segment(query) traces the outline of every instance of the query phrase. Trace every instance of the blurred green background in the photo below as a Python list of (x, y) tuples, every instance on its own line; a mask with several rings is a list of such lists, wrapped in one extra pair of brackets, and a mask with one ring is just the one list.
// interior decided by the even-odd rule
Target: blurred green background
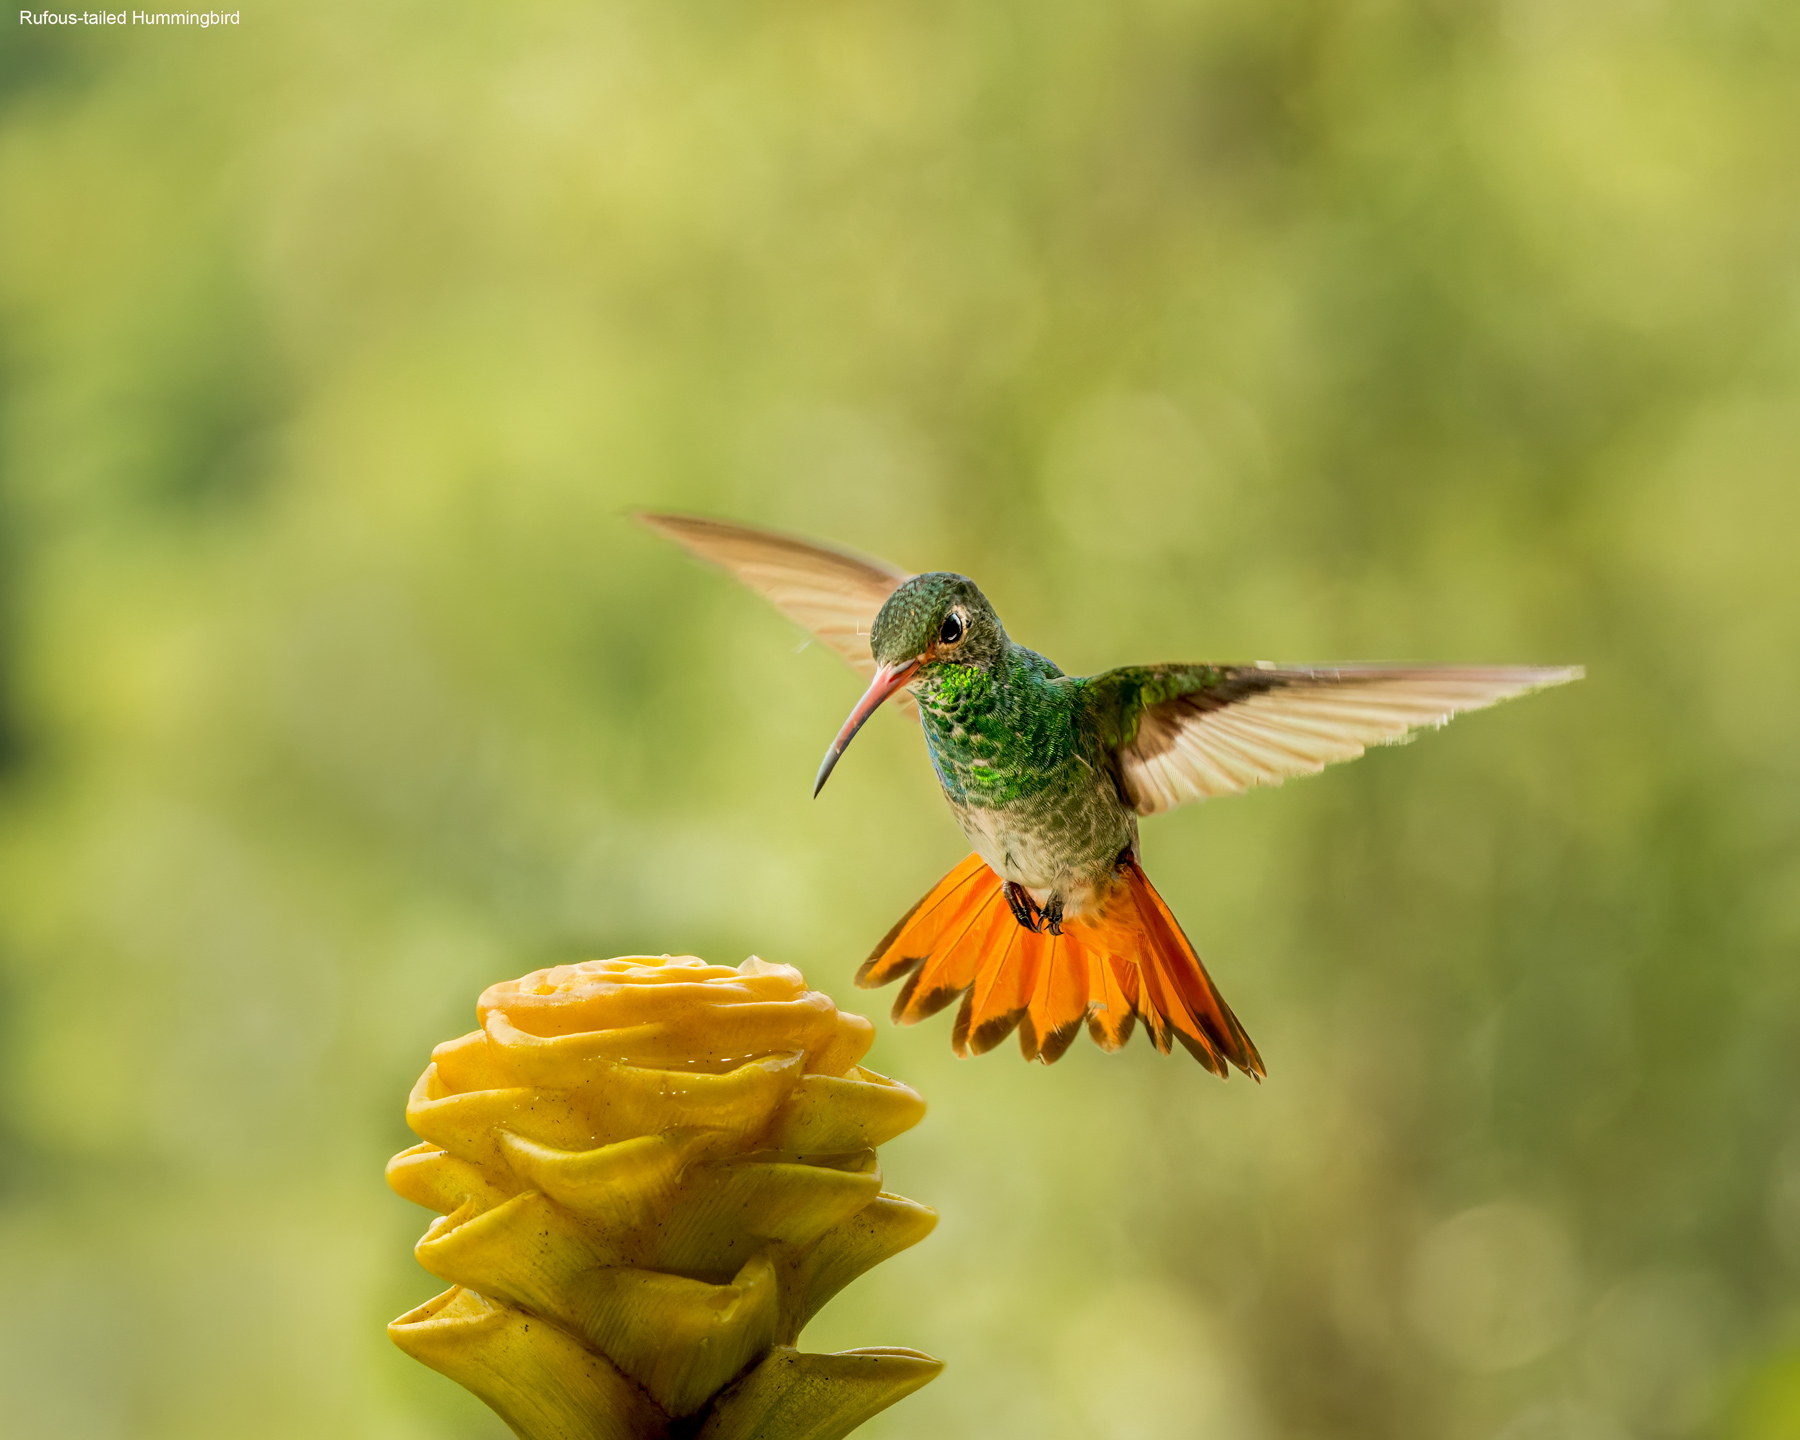
[(719, 512), (978, 577), (1018, 637), (1075, 671), (1157, 659), (1584, 661), (1591, 678), (1289, 787), (1146, 822), (1146, 861), (1270, 1063), (1267, 1084), (1217, 1083), (1185, 1058), (1077, 1047), (1055, 1069), (949, 1056), (949, 1018), (880, 1036), (870, 1062), (924, 1089), (933, 1114), (885, 1154), (888, 1187), (940, 1207), (940, 1231), (836, 1300), (807, 1334), (809, 1348), (911, 1344), (950, 1361), (943, 1378), (863, 1434), (1137, 1440), (1795, 1440), (1800, 1427), (1800, 164), (1800, 9), (1787, 0), (1261, 0), (312, 3), (205, 32), (0, 30), (0, 1386), (9, 1437), (487, 1437), (503, 1433), (481, 1406), (389, 1346), (382, 1324), (440, 1288), (409, 1256), (428, 1217), (383, 1187), (406, 1092), (434, 1042), (469, 1029), (479, 988), (549, 962), (647, 950), (789, 961), (852, 1009), (887, 1010), (849, 983), (868, 946), (963, 851), (911, 726), (884, 714), (814, 803), (813, 768), (860, 687), (827, 650), (621, 518), (634, 505)]

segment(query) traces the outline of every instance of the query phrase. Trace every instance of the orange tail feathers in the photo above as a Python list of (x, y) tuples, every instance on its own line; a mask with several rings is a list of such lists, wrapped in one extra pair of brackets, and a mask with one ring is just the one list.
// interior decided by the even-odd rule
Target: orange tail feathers
[(1177, 1041), (1211, 1072), (1225, 1077), (1228, 1063), (1257, 1079), (1266, 1073), (1256, 1049), (1210, 980), (1191, 944), (1134, 859), (1123, 861), (1097, 915), (1068, 920), (1061, 935), (1028, 931), (1015, 921), (998, 877), (978, 855), (971, 855), (947, 875), (891, 929), (856, 975), (857, 985), (873, 988), (906, 977), (892, 1010), (895, 1023), (912, 1024), (962, 999), (951, 1039), (957, 1055), (985, 1053), (1017, 1029), (1024, 1056), (1052, 1064), (1068, 1049), (1084, 1024), (1100, 1048), (1114, 1052), (1126, 1043), (1140, 1019), (1165, 1055)]

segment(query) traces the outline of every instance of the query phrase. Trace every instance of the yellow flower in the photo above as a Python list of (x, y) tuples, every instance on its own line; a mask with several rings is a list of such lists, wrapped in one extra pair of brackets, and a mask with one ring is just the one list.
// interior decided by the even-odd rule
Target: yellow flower
[(935, 1376), (942, 1364), (913, 1350), (877, 1349), (808, 1356), (793, 1348), (804, 1325), (833, 1294), (870, 1267), (924, 1237), (937, 1221), (932, 1209), (883, 1192), (875, 1147), (919, 1121), (925, 1104), (915, 1090), (860, 1067), (873, 1027), (807, 987), (798, 971), (752, 958), (735, 969), (669, 956), (618, 958), (544, 970), (488, 988), (477, 1005), (481, 1029), (437, 1047), (407, 1106), (408, 1124), (425, 1142), (393, 1157), (387, 1175), (396, 1192), (441, 1213), (415, 1249), (421, 1264), (454, 1287), (388, 1326), (396, 1345), (480, 1395), (525, 1440), (628, 1440), (679, 1431), (712, 1440), (833, 1440)]

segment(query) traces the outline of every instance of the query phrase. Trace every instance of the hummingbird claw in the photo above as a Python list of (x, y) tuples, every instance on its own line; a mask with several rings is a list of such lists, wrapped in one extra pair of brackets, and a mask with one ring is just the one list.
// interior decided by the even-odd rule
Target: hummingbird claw
[(1040, 929), (1037, 906), (1023, 887), (1011, 881), (1003, 883), (1002, 892), (1013, 915), (1020, 927), (1035, 933)]
[(1003, 884), (1002, 892), (1015, 919), (1021, 927), (1035, 933), (1062, 934), (1063, 904), (1061, 895), (1053, 895), (1049, 907), (1040, 907), (1024, 887), (1008, 880)]

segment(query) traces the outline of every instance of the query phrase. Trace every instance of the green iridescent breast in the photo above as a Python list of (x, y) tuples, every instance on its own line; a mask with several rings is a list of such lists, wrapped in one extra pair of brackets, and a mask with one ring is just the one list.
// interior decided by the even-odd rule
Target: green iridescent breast
[(1062, 672), (1044, 657), (1015, 646), (1002, 663), (990, 669), (973, 665), (937, 666), (918, 692), (922, 723), (934, 767), (951, 804), (1002, 808), (1064, 782), (1069, 765), (1077, 763), (1076, 713), (1069, 687), (1055, 684)]

